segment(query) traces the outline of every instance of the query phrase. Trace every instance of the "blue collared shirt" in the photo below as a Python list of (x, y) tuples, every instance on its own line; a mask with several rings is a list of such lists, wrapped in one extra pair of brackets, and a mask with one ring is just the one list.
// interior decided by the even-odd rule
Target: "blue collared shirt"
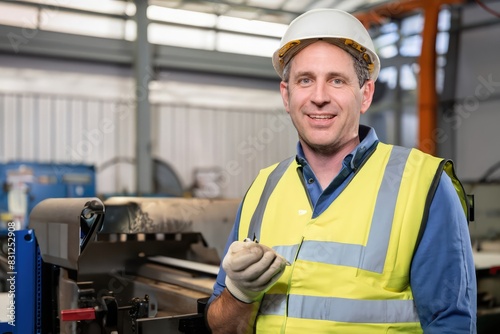
[[(475, 272), (472, 250), (468, 227), (461, 204), (450, 179), (446, 173), (442, 173), (440, 181), (430, 207), (426, 228), (412, 262), (410, 276), (410, 282), (421, 324), (426, 334), (438, 334), (451, 333), (455, 334), (476, 333), (476, 324), (477, 294)], [(297, 152), (297, 160), (300, 165), (313, 210), (313, 217), (318, 216), (332, 203), (347, 185), (354, 175), (354, 171), (368, 158), (376, 147), (378, 138), (373, 128), (360, 126), (360, 144), (344, 158), (341, 170), (331, 183), (323, 190), (306, 160), (299, 142)], [(225, 289), (225, 272), (221, 268), (214, 287), (214, 291), (209, 303)], [(225, 253), (230, 244), (238, 239), (240, 209), (226, 246)]]

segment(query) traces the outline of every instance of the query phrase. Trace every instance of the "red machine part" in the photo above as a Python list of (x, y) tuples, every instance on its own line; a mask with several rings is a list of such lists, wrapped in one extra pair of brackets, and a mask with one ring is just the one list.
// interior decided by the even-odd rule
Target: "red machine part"
[(92, 320), (96, 319), (95, 310), (94, 308), (83, 308), (79, 309), (61, 310), (61, 320), (64, 321), (75, 321), (88, 320)]

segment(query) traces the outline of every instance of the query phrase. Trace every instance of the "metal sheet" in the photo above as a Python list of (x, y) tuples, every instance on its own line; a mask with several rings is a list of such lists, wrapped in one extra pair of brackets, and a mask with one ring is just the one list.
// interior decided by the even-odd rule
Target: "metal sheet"
[[(44, 262), (54, 264), (65, 268), (74, 269), (78, 269), (78, 262), (80, 254), (84, 249), (87, 242), (95, 236), (97, 225), (103, 223), (101, 221), (104, 208), (103, 203), (97, 198), (49, 198), (37, 204), (30, 214), (29, 228), (35, 230), (36, 237), (40, 250)], [(90, 234), (85, 234), (81, 224), (87, 214), (89, 219), (86, 223)]]
[(148, 259), (151, 261), (167, 265), (193, 270), (208, 274), (217, 275), (219, 270), (219, 266), (206, 264), (183, 260), (165, 256), (155, 256)]

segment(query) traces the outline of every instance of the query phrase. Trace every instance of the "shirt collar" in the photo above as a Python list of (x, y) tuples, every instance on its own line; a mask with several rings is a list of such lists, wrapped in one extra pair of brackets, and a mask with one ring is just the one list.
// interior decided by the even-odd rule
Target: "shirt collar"
[[(357, 169), (368, 155), (367, 153), (372, 151), (375, 145), (379, 141), (375, 131), (372, 127), (361, 125), (359, 127), (359, 132), (360, 142), (353, 151), (350, 152), (344, 159), (344, 164), (350, 164), (351, 169)], [(298, 142), (297, 147), (297, 153), (296, 160), (299, 165), (303, 166), (308, 164), (306, 159), (300, 142)]]

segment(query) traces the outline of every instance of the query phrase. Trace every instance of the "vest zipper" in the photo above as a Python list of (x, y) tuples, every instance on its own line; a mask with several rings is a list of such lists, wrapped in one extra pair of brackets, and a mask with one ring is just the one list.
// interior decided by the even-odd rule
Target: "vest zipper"
[(285, 334), (286, 330), (286, 326), (288, 318), (288, 305), (290, 292), (292, 276), (293, 274), (295, 264), (298, 257), (299, 252), (304, 240), (304, 237), (302, 236), (298, 247), (293, 259), (290, 270), (291, 271), (288, 280), (286, 296), (285, 302), (284, 319), (280, 332), (281, 334)]

